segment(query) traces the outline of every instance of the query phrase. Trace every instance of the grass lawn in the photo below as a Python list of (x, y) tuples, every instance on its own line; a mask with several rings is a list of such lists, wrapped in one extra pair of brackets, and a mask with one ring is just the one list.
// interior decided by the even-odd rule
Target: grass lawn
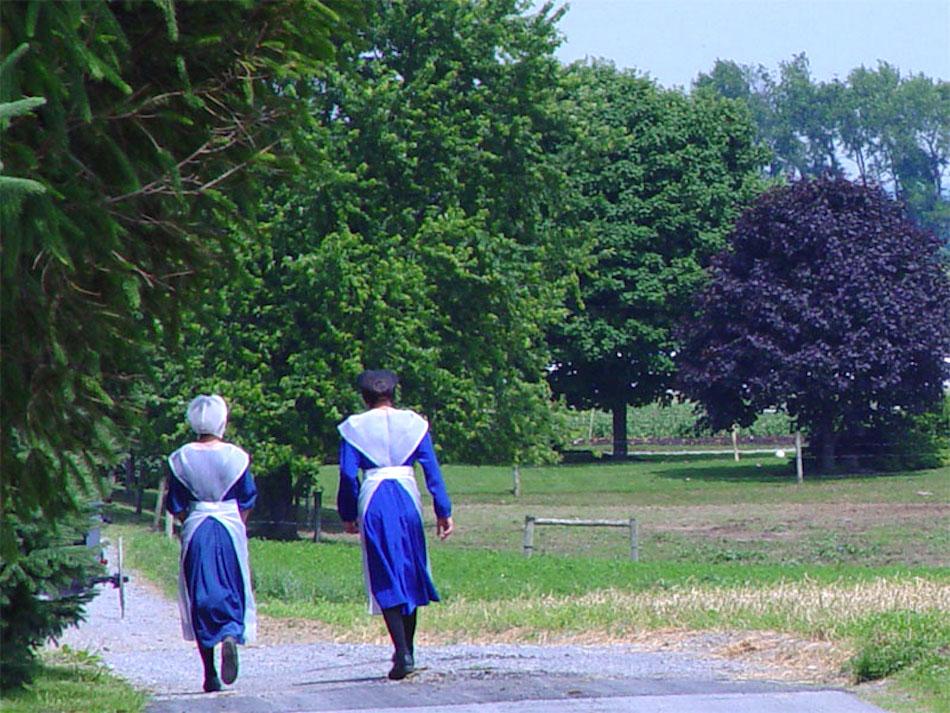
[[(950, 575), (950, 468), (903, 474), (810, 479), (798, 486), (789, 462), (766, 456), (746, 459), (654, 460), (520, 469), (522, 496), (512, 496), (512, 472), (508, 468), (445, 466), (445, 478), (454, 502), (457, 533), (445, 542), (430, 541), (432, 568), (444, 602), (425, 611), (420, 634), (424, 643), (504, 641), (545, 642), (549, 641), (674, 643), (696, 651), (703, 633), (729, 634), (715, 655), (768, 655), (801, 677), (838, 683), (863, 683), (856, 690), (895, 711), (950, 712)], [(278, 640), (292, 630), (338, 641), (383, 641), (386, 633), (376, 618), (366, 617), (357, 539), (341, 533), (335, 512), (324, 511), (325, 534), (322, 543), (251, 540), (251, 556), (259, 608)], [(115, 527), (127, 537), (130, 563), (174, 591), (178, 544), (129, 524)], [(638, 519), (641, 561), (631, 562), (625, 528), (536, 527), (534, 557), (521, 554), (524, 515), (561, 518)], [(323, 473), (326, 503), (336, 502), (332, 468)], [(131, 517), (117, 505), (117, 521)]]

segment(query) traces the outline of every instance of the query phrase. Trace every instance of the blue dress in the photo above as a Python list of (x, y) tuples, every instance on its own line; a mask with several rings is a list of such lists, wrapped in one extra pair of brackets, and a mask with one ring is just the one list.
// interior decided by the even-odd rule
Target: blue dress
[[(364, 512), (360, 525), (364, 551), (364, 564), (371, 593), (380, 609), (399, 607), (402, 614), (408, 615), (418, 607), (440, 599), (429, 570), (423, 523), (414, 499), (400, 483), (394, 480), (384, 480), (377, 488)], [(375, 469), (379, 466), (344, 438), (339, 447), (340, 481), (338, 496), (338, 511), (343, 521), (356, 521), (358, 517), (358, 501), (360, 485), (357, 472)], [(451, 502), (446, 491), (430, 436), (427, 432), (415, 449), (400, 465), (409, 466), (417, 462), (421, 465), (428, 489), (433, 498), (435, 514), (439, 517), (450, 517)]]
[[(214, 518), (207, 518), (194, 532), (183, 563), (185, 580), (191, 602), (192, 623), (196, 640), (203, 647), (210, 648), (221, 642), (226, 636), (232, 636), (238, 643), (245, 644), (245, 594), (241, 568), (232, 538), (226, 527)], [(257, 490), (249, 468), (240, 477), (221, 500), (236, 500), (240, 510), (250, 510), (257, 500)], [(169, 478), (169, 491), (167, 497), (167, 509), (174, 515), (188, 510), (197, 499), (175, 476)]]

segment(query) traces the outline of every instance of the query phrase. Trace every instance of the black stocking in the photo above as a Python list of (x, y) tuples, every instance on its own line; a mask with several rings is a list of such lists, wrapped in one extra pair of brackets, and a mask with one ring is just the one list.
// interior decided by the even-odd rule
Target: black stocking
[(403, 616), (401, 613), (401, 606), (392, 607), (383, 610), (383, 614), (385, 622), (397, 656), (407, 653), (411, 650), (407, 642), (407, 634)]
[(204, 673), (205, 679), (209, 681), (217, 677), (217, 672), (214, 661), (214, 648), (212, 647), (207, 648), (197, 644), (204, 668)]
[(416, 628), (416, 617), (418, 609), (414, 609), (411, 614), (402, 616), (406, 639), (409, 653), (414, 655), (414, 636)]

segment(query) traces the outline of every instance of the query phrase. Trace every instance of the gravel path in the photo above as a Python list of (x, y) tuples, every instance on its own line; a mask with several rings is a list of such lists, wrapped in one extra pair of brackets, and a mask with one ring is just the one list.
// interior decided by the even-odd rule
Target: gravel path
[(362, 644), (296, 643), (245, 646), (241, 648), (239, 681), (221, 693), (210, 695), (201, 693), (202, 667), (194, 645), (182, 640), (177, 605), (133, 575), (126, 589), (126, 617), (121, 619), (117, 591), (106, 585), (87, 608), (87, 622), (66, 632), (59, 643), (98, 654), (114, 672), (153, 695), (149, 713), (211, 712), (258, 713), (401, 709), (437, 705), (507, 705), (516, 702), (610, 699), (618, 702), (630, 696), (679, 696), (684, 701), (692, 694), (711, 696), (816, 694), (814, 688), (794, 687), (774, 681), (748, 678), (762, 672), (738, 660), (699, 656), (677, 651), (643, 651), (631, 646), (593, 646), (461, 645), (425, 647), (416, 654), (421, 673), (400, 683), (386, 680), (391, 651), (388, 646)]

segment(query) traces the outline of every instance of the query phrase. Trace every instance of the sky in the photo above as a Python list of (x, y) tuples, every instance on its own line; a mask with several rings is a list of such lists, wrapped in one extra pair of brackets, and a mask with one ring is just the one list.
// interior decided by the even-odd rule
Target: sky
[(762, 65), (775, 73), (779, 63), (805, 51), (815, 81), (845, 80), (851, 69), (861, 66), (876, 68), (880, 59), (898, 67), (903, 75), (922, 73), (931, 78), (950, 81), (950, 0), (568, 0), (555, 0), (555, 8), (569, 3), (571, 9), (557, 25), (567, 39), (556, 54), (564, 64), (587, 57), (611, 59), (619, 68), (636, 68), (666, 86), (688, 87), (698, 73), (710, 71), (717, 58), (743, 64)]

